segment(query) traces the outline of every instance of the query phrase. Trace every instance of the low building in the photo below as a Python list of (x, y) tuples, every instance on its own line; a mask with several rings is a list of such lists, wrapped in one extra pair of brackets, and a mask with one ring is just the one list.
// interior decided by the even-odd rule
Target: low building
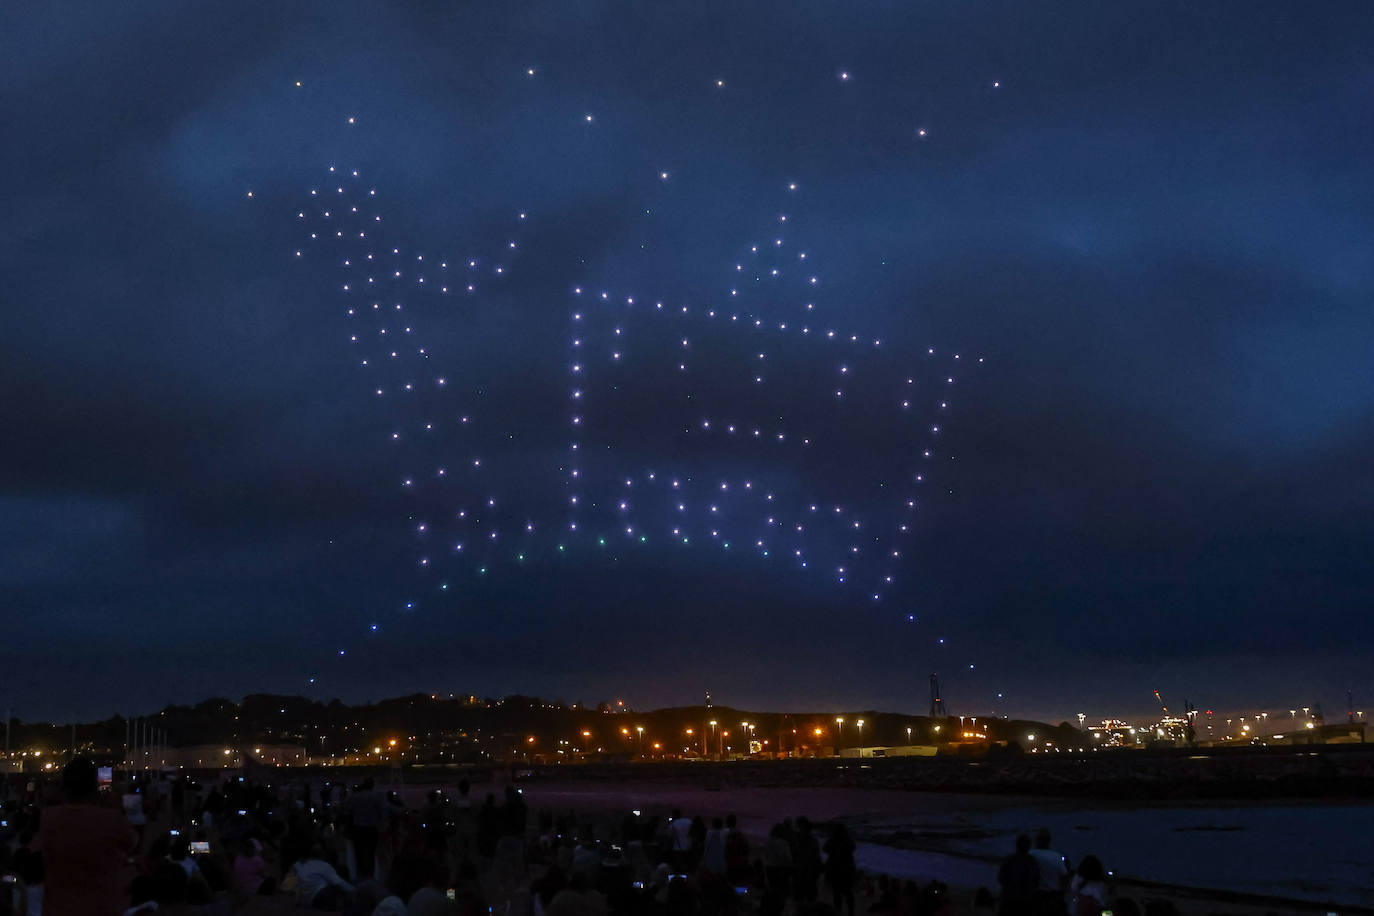
[(309, 765), (310, 757), (303, 746), (257, 744), (245, 747), (239, 747), (213, 744), (192, 746), (139, 749), (125, 758), (125, 767), (135, 769), (242, 769), (247, 761), (249, 766), (283, 767)]

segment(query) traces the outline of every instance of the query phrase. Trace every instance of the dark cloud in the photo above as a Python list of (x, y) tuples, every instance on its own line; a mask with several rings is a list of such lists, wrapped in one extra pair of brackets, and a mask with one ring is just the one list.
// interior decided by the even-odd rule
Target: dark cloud
[[(1, 148), (0, 262), (7, 285), (0, 317), (0, 596), (10, 613), (3, 657), (20, 716), (94, 714), (213, 693), (303, 689), (365, 698), (422, 687), (690, 703), (707, 687), (744, 705), (843, 703), (920, 709), (925, 674), (940, 669), (958, 710), (1054, 716), (1145, 707), (1155, 686), (1211, 706), (1295, 703), (1369, 685), (1359, 648), (1369, 642), (1371, 444), (1374, 135), (1367, 131), (1369, 19), (1357, 5), (1312, 11), (1285, 5), (874, 7), (837, 16), (829, 4), (736, 5), (317, 6), (67, 4), (7, 13), (0, 117), (13, 141)], [(361, 170), (384, 198), (389, 236), (420, 250), (486, 257), (518, 231), (509, 279), (488, 284), (479, 307), (416, 306), (435, 358), (512, 438), (501, 449), (508, 478), (558, 463), (562, 340), (570, 285), (708, 304), (726, 295), (730, 263), (786, 205), (824, 280), (816, 295), (830, 321), (890, 340), (894, 363), (934, 347), (988, 360), (961, 378), (917, 523), (900, 607), (854, 609), (851, 598), (747, 563), (658, 550), (504, 566), (413, 611), (416, 506), (396, 494), (416, 455), (386, 447), (394, 412), (368, 397), (326, 269), (297, 263), (294, 211), (330, 163)], [(666, 381), (647, 380), (623, 402), (649, 419)], [(888, 454), (878, 436), (854, 471), (872, 476)], [(782, 317), (781, 301), (749, 304)]]

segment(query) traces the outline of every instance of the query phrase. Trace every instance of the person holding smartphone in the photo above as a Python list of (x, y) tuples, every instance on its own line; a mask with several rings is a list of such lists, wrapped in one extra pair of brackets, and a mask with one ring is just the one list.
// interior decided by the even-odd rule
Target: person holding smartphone
[(44, 811), (33, 848), (42, 853), (46, 875), (44, 909), (51, 913), (120, 914), (129, 905), (126, 891), (130, 877), (128, 864), (137, 847), (136, 834), (122, 812), (102, 805), (99, 797), (96, 766), (89, 758), (76, 757), (64, 767), (61, 781), (65, 803)]

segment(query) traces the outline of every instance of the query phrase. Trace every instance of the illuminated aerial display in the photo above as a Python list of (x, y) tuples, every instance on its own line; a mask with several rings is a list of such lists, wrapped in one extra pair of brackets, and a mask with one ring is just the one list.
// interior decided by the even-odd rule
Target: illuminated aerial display
[[(294, 256), (316, 262), (336, 287), (350, 349), (370, 400), (381, 402), (398, 463), (397, 495), (414, 548), (415, 593), (397, 597), (402, 610), (461, 607), (472, 579), (510, 575), (511, 568), (565, 562), (653, 565), (678, 552), (709, 571), (715, 554), (742, 555), (783, 574), (842, 587), (849, 602), (885, 606), (914, 623), (917, 613), (901, 599), (903, 585), (921, 574), (919, 559), (907, 553), (928, 476), (936, 472), (959, 375), (979, 359), (858, 332), (827, 321), (818, 250), (797, 240), (808, 235), (804, 221), (776, 213), (753, 241), (740, 241), (737, 262), (722, 266), (720, 289), (641, 292), (571, 281), (565, 307), (566, 335), (550, 353), (531, 353), (537, 339), (455, 341), (426, 331), (454, 309), (470, 314), (497, 308), (487, 292), (510, 281), (528, 212), (512, 213), (509, 238), (483, 252), (434, 253), (392, 237), (377, 188), (356, 170), (332, 166), (295, 216), (306, 237)], [(511, 371), (475, 376), (465, 368), (465, 348), (510, 346)], [(530, 359), (566, 368), (564, 385), (543, 387), (516, 365)], [(521, 389), (519, 411), (489, 408), (496, 388)], [(780, 188), (779, 202), (798, 203), (797, 182)]]

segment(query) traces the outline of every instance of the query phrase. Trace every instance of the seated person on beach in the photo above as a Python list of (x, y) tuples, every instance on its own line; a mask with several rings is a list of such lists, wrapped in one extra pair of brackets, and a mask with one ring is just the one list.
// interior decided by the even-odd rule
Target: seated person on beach
[(585, 876), (581, 874), (574, 873), (564, 888), (554, 894), (546, 910), (547, 916), (606, 916), (607, 910), (605, 902), (601, 895), (592, 889)]
[(1040, 866), (1031, 854), (1032, 842), (1028, 834), (1017, 835), (1015, 852), (1004, 860), (999, 868), (998, 879), (1001, 891), (998, 912), (1004, 916), (1018, 916), (1033, 913), (1035, 896), (1040, 883)]
[(269, 895), (275, 892), (275, 881), (270, 878), (267, 863), (263, 856), (263, 847), (261, 842), (255, 838), (243, 840), (233, 862), (234, 873), (240, 892), (250, 895)]
[(343, 879), (329, 862), (325, 860), (323, 847), (317, 842), (306, 857), (294, 865), (293, 870), (296, 881), (297, 903), (317, 909), (340, 910), (354, 889), (353, 885)]
[(1108, 892), (1105, 880), (1106, 874), (1102, 863), (1096, 856), (1088, 855), (1081, 860), (1074, 876), (1069, 885), (1068, 898), (1068, 916), (1098, 916), (1107, 906)]

